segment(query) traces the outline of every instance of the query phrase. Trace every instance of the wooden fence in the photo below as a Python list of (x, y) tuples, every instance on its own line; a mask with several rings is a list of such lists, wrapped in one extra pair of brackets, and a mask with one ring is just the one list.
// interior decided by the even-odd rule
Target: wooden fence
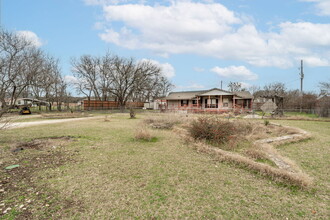
[[(118, 102), (114, 101), (103, 101), (93, 100), (87, 101), (89, 100), (83, 100), (83, 106), (84, 110), (102, 110), (115, 109), (119, 109), (120, 107)], [(144, 107), (144, 103), (142, 102), (127, 102), (125, 108), (142, 108)]]

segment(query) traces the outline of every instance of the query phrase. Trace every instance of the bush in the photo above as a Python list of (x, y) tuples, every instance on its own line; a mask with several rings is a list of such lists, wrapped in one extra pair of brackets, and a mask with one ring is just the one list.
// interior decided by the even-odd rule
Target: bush
[(270, 124), (269, 120), (264, 120), (264, 125), (267, 126)]
[(233, 139), (235, 134), (238, 130), (232, 122), (228, 121), (224, 121), (215, 117), (201, 117), (191, 123), (191, 125), (188, 129), (189, 132), (191, 136), (195, 139), (199, 139), (199, 140), (203, 139), (211, 142), (218, 145), (226, 143)]
[(136, 115), (136, 114), (133, 108), (130, 108), (130, 117), (131, 119), (135, 119)]
[(149, 131), (145, 128), (141, 128), (137, 129), (137, 130), (135, 134), (135, 140), (139, 140), (146, 141), (148, 142), (152, 140), (153, 138)]

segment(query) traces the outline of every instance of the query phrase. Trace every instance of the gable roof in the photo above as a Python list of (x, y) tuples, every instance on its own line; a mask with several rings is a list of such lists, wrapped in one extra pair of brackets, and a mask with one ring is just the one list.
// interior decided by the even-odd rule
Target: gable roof
[(210, 90), (200, 90), (198, 91), (187, 91), (177, 92), (173, 92), (169, 93), (169, 95), (164, 99), (169, 100), (179, 100), (192, 99), (198, 95), (198, 94), (203, 93), (208, 91)]
[(216, 88), (212, 88), (214, 89), (211, 89), (204, 93), (198, 94), (201, 96), (207, 96), (222, 95), (235, 95), (231, 92)]

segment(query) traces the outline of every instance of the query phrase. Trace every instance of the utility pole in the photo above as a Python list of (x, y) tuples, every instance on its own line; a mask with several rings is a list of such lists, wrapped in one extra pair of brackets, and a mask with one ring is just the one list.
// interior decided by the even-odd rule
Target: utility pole
[[(221, 79), (221, 83), (220, 86), (221, 84), (220, 89), (222, 89), (222, 81)], [(0, 0), (0, 1), (1, 1), (2, 0)]]
[(2, 28), (2, 0), (0, 0), (0, 31)]
[(301, 60), (300, 75), (301, 82), (300, 89), (300, 97), (301, 95), (300, 100), (300, 113), (302, 112), (302, 108), (303, 94), (303, 81), (304, 77), (303, 66), (303, 60)]

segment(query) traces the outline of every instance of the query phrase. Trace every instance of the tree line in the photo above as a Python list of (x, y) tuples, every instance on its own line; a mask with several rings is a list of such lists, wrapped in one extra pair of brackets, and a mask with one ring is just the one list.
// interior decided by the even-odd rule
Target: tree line
[[(287, 89), (284, 83), (277, 82), (268, 84), (263, 87), (257, 86), (252, 86), (248, 88), (243, 88), (241, 83), (237, 82), (230, 82), (228, 85), (229, 90), (233, 92), (238, 91), (249, 91), (253, 95), (255, 99), (259, 98), (266, 97), (278, 96), (283, 98), (283, 110), (297, 110), (302, 109), (305, 111), (311, 112), (317, 108), (321, 108), (319, 110), (328, 112), (328, 109), (330, 109), (330, 82), (319, 82), (319, 93), (313, 92), (305, 92), (301, 93), (299, 89), (293, 90)], [(321, 98), (324, 96), (324, 99)]]
[(148, 60), (142, 60), (136, 61), (135, 59), (122, 57), (108, 53), (103, 56), (97, 56), (85, 55), (71, 59), (72, 71), (77, 80), (73, 83), (68, 84), (64, 79), (62, 75), (58, 59), (48, 54), (44, 51), (37, 47), (29, 40), (15, 33), (1, 29), (0, 32), (0, 99), (2, 110), (7, 110), (15, 106), (16, 100), (21, 97), (33, 97), (47, 102), (50, 111), (52, 106), (56, 102), (58, 110), (61, 110), (61, 104), (71, 96), (68, 90), (68, 86), (74, 86), (78, 94), (101, 101), (116, 100), (123, 109), (128, 101), (142, 101), (151, 100), (158, 97), (164, 96), (174, 87), (171, 83), (164, 75), (160, 66)]
[(61, 103), (63, 99), (67, 94), (66, 90), (67, 86), (61, 74), (58, 60), (38, 48), (30, 41), (25, 38), (14, 33), (3, 30), (0, 30), (0, 101), (2, 105), (2, 109), (8, 109), (14, 106), (18, 98), (32, 96), (36, 98), (41, 98), (50, 103)]

